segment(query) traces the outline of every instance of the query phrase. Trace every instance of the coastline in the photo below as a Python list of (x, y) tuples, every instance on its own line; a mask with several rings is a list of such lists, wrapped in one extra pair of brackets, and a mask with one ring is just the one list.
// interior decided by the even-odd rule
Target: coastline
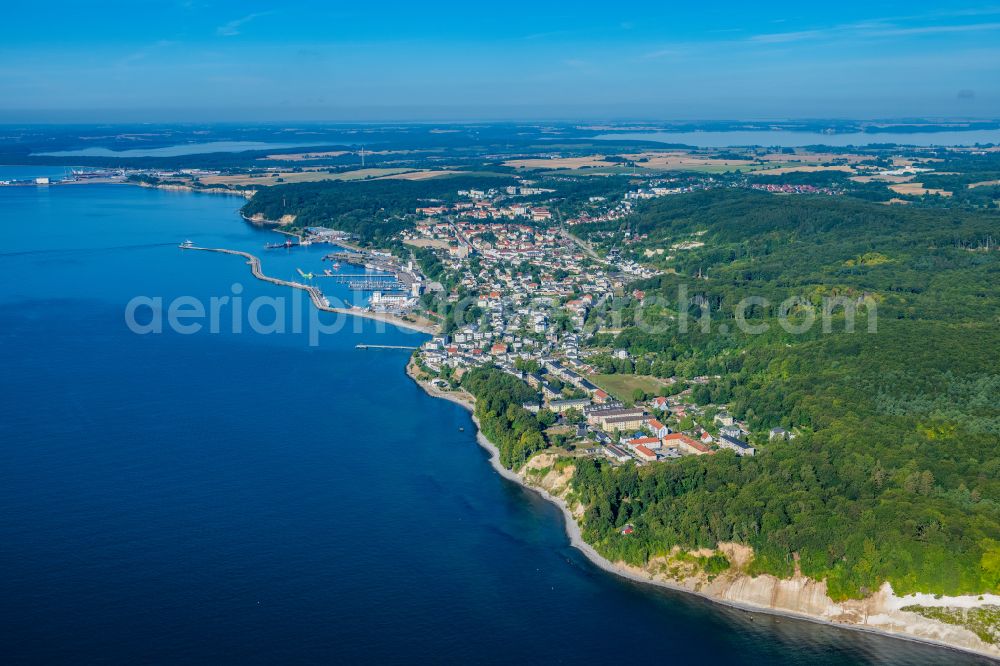
[(243, 190), (235, 190), (227, 188), (213, 187), (205, 187), (197, 188), (189, 185), (156, 183), (134, 182), (125, 181), (121, 184), (136, 184), (141, 187), (171, 191), (183, 191), (199, 193), (218, 194), (230, 196), (238, 196), (247, 199), (252, 198), (256, 191), (251, 189)]
[[(623, 564), (610, 561), (583, 539), (581, 528), (566, 501), (561, 497), (552, 494), (545, 488), (528, 483), (524, 476), (503, 466), (499, 460), (499, 449), (483, 435), (479, 422), (474, 413), (474, 398), (465, 392), (463, 396), (441, 390), (415, 375), (412, 359), (407, 362), (405, 373), (430, 396), (450, 401), (469, 411), (476, 428), (477, 443), (490, 454), (490, 464), (500, 476), (538, 494), (559, 508), (564, 518), (564, 528), (572, 546), (583, 552), (589, 561), (604, 571), (634, 582), (695, 595), (708, 601), (746, 612), (756, 612), (812, 622), (838, 628), (869, 633), (892, 638), (911, 641), (986, 657), (1000, 661), (1000, 650), (983, 643), (986, 648), (943, 641), (902, 631), (898, 631), (864, 624), (837, 621), (814, 614), (759, 604), (746, 600), (731, 599), (688, 587), (680, 583), (655, 578), (650, 574), (643, 575), (628, 568)], [(951, 625), (941, 625), (952, 630), (961, 628)]]
[(53, 187), (99, 185), (128, 185), (161, 190), (236, 196), (250, 200), (257, 190), (237, 190), (219, 187), (193, 187), (188, 185), (174, 184), (157, 184), (125, 180), (118, 178), (106, 177), (108, 178), (95, 178), (83, 180), (57, 180), (44, 184), (39, 184), (32, 182), (27, 182), (3, 185), (2, 187)]

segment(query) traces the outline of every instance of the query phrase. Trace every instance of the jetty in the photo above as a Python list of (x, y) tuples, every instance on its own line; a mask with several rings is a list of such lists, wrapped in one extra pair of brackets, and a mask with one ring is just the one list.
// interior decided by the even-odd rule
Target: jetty
[(377, 349), (406, 350), (415, 350), (419, 349), (419, 347), (399, 345), (388, 345), (366, 344), (359, 344), (355, 347), (360, 350)]
[(209, 248), (196, 246), (188, 240), (178, 246), (183, 250), (189, 250), (211, 252), (243, 257), (249, 266), (254, 277), (261, 281), (301, 290), (307, 292), (314, 306), (319, 310), (333, 313), (349, 315), (381, 321), (403, 328), (413, 329), (426, 333), (433, 333), (437, 331), (436, 327), (426, 326), (381, 313), (370, 312), (357, 307), (349, 308), (333, 307), (317, 286), (286, 280), (266, 275), (262, 269), (260, 259), (256, 256), (247, 252), (222, 248)]
[(244, 257), (250, 266), (251, 272), (254, 277), (262, 281), (278, 285), (299, 289), (307, 292), (313, 303), (318, 309), (331, 312), (350, 312), (345, 309), (331, 307), (327, 299), (317, 287), (296, 282), (281, 279), (266, 275), (262, 270), (260, 259), (254, 255), (241, 251), (222, 248), (207, 248), (190, 245), (182, 245), (180, 249), (213, 252)]

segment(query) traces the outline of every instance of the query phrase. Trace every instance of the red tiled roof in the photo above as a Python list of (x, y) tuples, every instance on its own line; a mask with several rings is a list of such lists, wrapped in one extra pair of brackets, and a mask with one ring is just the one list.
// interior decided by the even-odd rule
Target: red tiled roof
[(667, 435), (663, 438), (664, 442), (674, 442), (683, 443), (697, 450), (708, 451), (709, 449), (700, 442), (680, 433), (673, 433)]

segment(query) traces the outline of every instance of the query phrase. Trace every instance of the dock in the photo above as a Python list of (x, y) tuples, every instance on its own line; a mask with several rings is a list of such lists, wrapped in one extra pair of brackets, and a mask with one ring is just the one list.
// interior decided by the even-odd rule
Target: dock
[(345, 282), (351, 279), (387, 278), (395, 279), (396, 278), (395, 274), (389, 273), (371, 273), (349, 274), (334, 273), (326, 274), (325, 273), (317, 277), (335, 278), (339, 282)]
[(402, 283), (394, 281), (374, 280), (359, 280), (357, 281), (350, 281), (347, 283), (349, 288), (354, 291), (398, 291), (405, 292), (406, 288)]
[[(336, 274), (331, 272), (323, 277), (333, 278), (342, 283), (346, 283), (353, 291), (396, 291), (406, 293), (412, 292), (414, 284), (422, 280), (413, 270), (403, 267), (396, 258), (387, 258), (374, 251), (362, 250), (358, 252), (331, 252), (324, 256), (324, 260), (346, 263), (355, 266), (363, 266), (371, 272), (366, 273)], [(387, 282), (379, 282), (383, 278)]]
[(420, 348), (412, 346), (394, 345), (361, 344), (356, 345), (356, 349), (364, 350), (373, 349), (381, 349), (404, 350), (408, 350), (412, 351)]
[(325, 261), (336, 261), (354, 264), (357, 265), (357, 261), (364, 261), (366, 255), (362, 252), (349, 252), (339, 251), (329, 253), (322, 258)]

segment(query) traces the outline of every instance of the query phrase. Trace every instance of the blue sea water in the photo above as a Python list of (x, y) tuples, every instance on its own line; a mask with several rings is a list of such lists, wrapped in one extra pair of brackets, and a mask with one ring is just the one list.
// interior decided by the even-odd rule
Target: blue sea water
[[(637, 585), (600, 571), (569, 545), (558, 509), (493, 472), (464, 409), (427, 396), (403, 374), (406, 351), (358, 351), (356, 343), (417, 344), (423, 337), (358, 319), (310, 347), (307, 332), (263, 335), (219, 325), (219, 332), (135, 334), (125, 324), (125, 306), (135, 296), (206, 299), (237, 295), (245, 299), (288, 296), (290, 290), (252, 280), (239, 257), (178, 250), (180, 240), (260, 253), (265, 271), (284, 276), (322, 268), (323, 246), (264, 253), (275, 234), (248, 226), (236, 214), (240, 199), (118, 186), (88, 185), (44, 188), (0, 188), (0, 655), (4, 663), (171, 663), (486, 662), (561, 663), (628, 661), (779, 664), (956, 664), (982, 661), (950, 650), (723, 607), (688, 595)], [(330, 295), (351, 298), (324, 283)]]
[(34, 166), (0, 165), (0, 181), (8, 180), (15, 181), (32, 180), (39, 177), (47, 177), (53, 180), (61, 179), (67, 177), (70, 173), (72, 167), (54, 166)]

